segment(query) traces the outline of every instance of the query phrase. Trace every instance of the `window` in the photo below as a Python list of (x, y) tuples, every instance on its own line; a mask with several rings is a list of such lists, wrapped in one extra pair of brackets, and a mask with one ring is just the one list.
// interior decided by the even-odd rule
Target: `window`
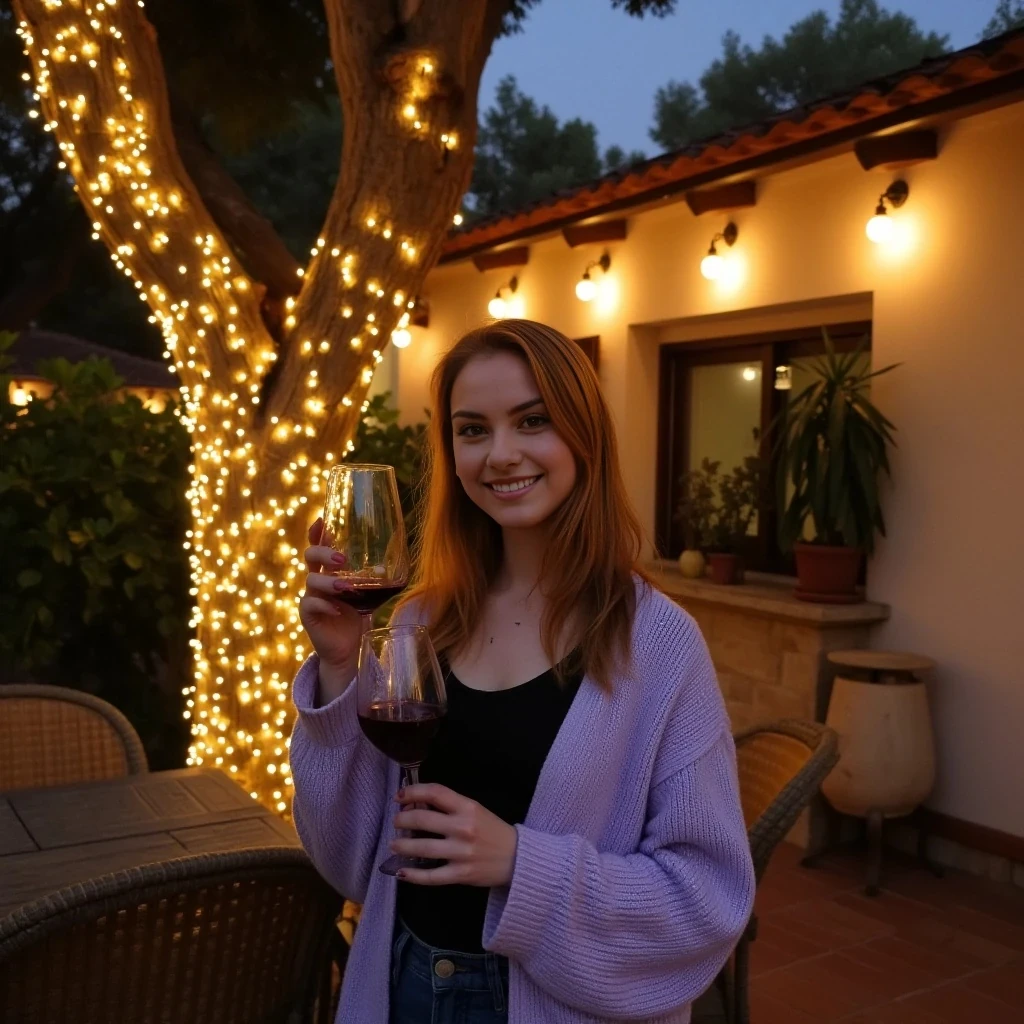
[[(748, 456), (761, 455), (766, 467), (758, 513), (740, 553), (749, 569), (792, 573), (792, 559), (783, 555), (776, 542), (777, 514), (774, 505), (775, 466), (766, 434), (789, 394), (798, 394), (808, 381), (808, 361), (825, 352), (820, 328), (665, 345), (660, 352), (659, 428), (656, 532), (658, 551), (665, 557), (676, 558), (684, 547), (683, 531), (675, 516), (681, 496), (681, 478), (705, 458), (721, 462), (720, 472), (729, 472)], [(836, 348), (841, 351), (853, 350), (870, 332), (870, 322), (861, 322), (827, 326)], [(789, 366), (793, 390), (779, 390), (774, 385), (778, 366)]]
[(598, 369), (599, 361), (599, 336), (591, 336), (589, 337), (575, 339), (576, 342), (582, 349), (596, 371)]

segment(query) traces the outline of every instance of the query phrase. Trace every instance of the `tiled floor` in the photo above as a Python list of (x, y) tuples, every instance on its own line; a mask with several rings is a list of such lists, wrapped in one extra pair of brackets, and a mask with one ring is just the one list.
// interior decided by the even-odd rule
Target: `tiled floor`
[(886, 852), (885, 890), (873, 899), (863, 895), (862, 861), (855, 853), (830, 853), (814, 870), (799, 866), (800, 850), (785, 844), (777, 850), (758, 892), (759, 933), (751, 951), (751, 1024), (1002, 1024), (1024, 1020), (1024, 890), (991, 883), (954, 872), (938, 879), (910, 859)]

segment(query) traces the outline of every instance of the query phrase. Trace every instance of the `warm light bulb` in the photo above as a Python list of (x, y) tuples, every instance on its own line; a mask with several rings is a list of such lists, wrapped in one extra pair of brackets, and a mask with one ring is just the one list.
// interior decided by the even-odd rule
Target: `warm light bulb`
[(589, 273), (585, 273), (581, 280), (576, 284), (575, 289), (576, 295), (579, 300), (585, 302), (589, 302), (597, 295), (597, 287), (595, 282), (590, 278)]
[(894, 225), (892, 220), (883, 209), (870, 218), (866, 225), (866, 235), (873, 243), (882, 244), (891, 240), (894, 230)]
[(700, 268), (703, 276), (709, 280), (716, 280), (721, 277), (724, 269), (724, 262), (721, 256), (713, 251), (710, 252), (702, 259)]
[(751, 366), (746, 366), (742, 372), (743, 380), (751, 382), (757, 379), (757, 369)]
[(496, 319), (502, 319), (506, 314), (507, 303), (499, 294), (492, 298), (488, 304), (488, 311), (491, 316)]
[(391, 337), (392, 344), (396, 347), (402, 349), (408, 347), (412, 339), (411, 332), (404, 328), (399, 328), (392, 332)]

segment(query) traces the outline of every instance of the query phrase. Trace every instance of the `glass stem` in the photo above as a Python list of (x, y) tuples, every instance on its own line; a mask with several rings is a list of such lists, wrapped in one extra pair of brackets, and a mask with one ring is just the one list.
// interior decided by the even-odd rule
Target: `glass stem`
[(369, 611), (360, 611), (361, 627), (361, 633), (364, 634), (373, 629), (373, 613)]

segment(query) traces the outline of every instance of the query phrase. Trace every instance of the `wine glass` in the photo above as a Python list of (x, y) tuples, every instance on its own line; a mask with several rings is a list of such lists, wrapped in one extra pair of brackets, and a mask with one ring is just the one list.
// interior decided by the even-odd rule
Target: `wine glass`
[[(419, 784), (419, 769), (446, 713), (447, 703), (442, 673), (426, 628), (420, 625), (401, 625), (370, 630), (362, 635), (357, 674), (357, 715), (363, 733), (378, 750), (402, 766), (403, 786)], [(384, 874), (395, 875), (402, 867), (435, 867), (436, 861), (392, 854), (379, 867)]]
[(350, 463), (336, 466), (330, 472), (327, 486), (321, 542), (346, 556), (346, 564), (335, 574), (351, 583), (351, 589), (339, 592), (336, 597), (361, 613), (363, 633), (371, 629), (374, 610), (406, 588), (409, 572), (409, 556), (403, 516), (393, 466)]

